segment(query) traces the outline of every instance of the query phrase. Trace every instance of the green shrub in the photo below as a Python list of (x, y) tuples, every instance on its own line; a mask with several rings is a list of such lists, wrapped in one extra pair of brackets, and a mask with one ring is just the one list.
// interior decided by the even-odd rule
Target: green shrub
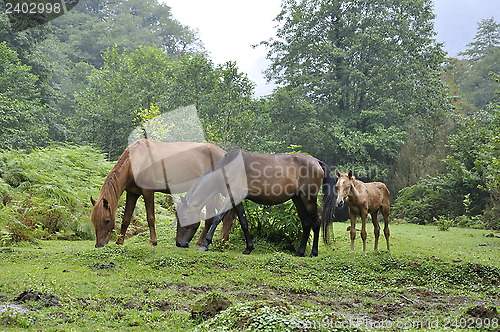
[[(423, 224), (431, 224), (435, 222), (435, 218), (443, 217), (451, 219), (466, 215), (470, 219), (474, 219), (476, 215), (483, 213), (487, 203), (487, 193), (477, 189), (480, 184), (480, 180), (470, 178), (467, 183), (455, 178), (449, 174), (422, 179), (420, 183), (404, 188), (400, 191), (391, 208), (392, 219), (402, 219), (410, 223)], [(464, 220), (459, 220), (458, 224), (464, 225)]]
[(454, 221), (448, 219), (443, 216), (438, 216), (440, 217), (434, 218), (435, 223), (440, 231), (446, 231), (452, 226), (453, 226)]
[(89, 226), (89, 216), (91, 207), (89, 197), (98, 193), (105, 177), (113, 165), (106, 161), (103, 155), (89, 146), (52, 146), (28, 152), (19, 150), (10, 150), (0, 151), (0, 192), (3, 204), (0, 210), (0, 226), (3, 230), (2, 242), (32, 240), (39, 238), (92, 238), (93, 232)]
[(228, 308), (213, 318), (204, 322), (196, 327), (195, 331), (267, 331), (271, 332), (298, 331), (350, 331), (346, 319), (332, 312), (323, 312), (305, 313), (300, 311), (296, 311), (289, 303), (283, 300), (264, 300), (237, 304)]
[(244, 205), (249, 225), (250, 232), (253, 237), (261, 237), (276, 244), (285, 250), (294, 251), (298, 249), (302, 235), (302, 228), (300, 219), (298, 216), (293, 202), (290, 200), (282, 204), (271, 206), (262, 205), (248, 201), (244, 201)]

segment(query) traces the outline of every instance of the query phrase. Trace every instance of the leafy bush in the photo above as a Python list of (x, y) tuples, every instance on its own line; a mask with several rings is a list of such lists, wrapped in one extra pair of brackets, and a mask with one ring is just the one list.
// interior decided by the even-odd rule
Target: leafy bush
[(3, 206), (0, 210), (0, 227), (2, 231), (2, 242), (29, 240), (44, 238), (62, 237), (67, 238), (93, 238), (93, 233), (88, 224), (88, 216), (90, 212), (90, 196), (98, 192), (111, 166), (99, 152), (88, 146), (52, 146), (45, 148), (28, 152), (17, 150), (10, 150), (0, 151), (0, 190)]
[(291, 305), (286, 301), (274, 300), (258, 301), (237, 304), (228, 308), (213, 318), (197, 326), (195, 331), (274, 331), (278, 332), (289, 331), (351, 331), (352, 329), (347, 328), (349, 325), (345, 318), (341, 317), (334, 313), (318, 312), (312, 313), (304, 313), (299, 311), (295, 311)]
[[(449, 174), (422, 179), (420, 183), (402, 189), (399, 194), (394, 203), (391, 210), (392, 217), (404, 220), (411, 223), (422, 224), (431, 224), (435, 222), (436, 218), (457, 219), (457, 224), (461, 226), (468, 226), (469, 222), (475, 224), (482, 219), (476, 216), (486, 210), (488, 193), (477, 189), (481, 185), (481, 181), (475, 178), (471, 178), (465, 181)], [(482, 227), (488, 227), (485, 223)]]
[(446, 231), (452, 226), (453, 226), (454, 221), (448, 219), (443, 216), (438, 216), (440, 217), (434, 218), (435, 223), (440, 231)]
[(244, 201), (244, 205), (249, 225), (250, 234), (254, 237), (261, 237), (278, 245), (285, 250), (294, 251), (299, 247), (302, 234), (302, 228), (300, 219), (298, 216), (293, 202), (290, 200), (282, 204), (271, 206), (267, 206), (254, 203), (250, 201)]

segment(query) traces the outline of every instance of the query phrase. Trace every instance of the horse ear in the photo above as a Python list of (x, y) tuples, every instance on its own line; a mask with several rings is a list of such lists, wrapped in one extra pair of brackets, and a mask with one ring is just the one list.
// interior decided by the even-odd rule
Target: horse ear
[(103, 200), (103, 204), (105, 208), (108, 208), (109, 206), (108, 202), (104, 197)]
[(349, 169), (348, 176), (349, 179), (353, 177), (353, 172), (354, 171), (350, 170)]
[(337, 177), (339, 177), (342, 175), (340, 173), (336, 168), (335, 173)]
[(91, 195), (91, 199), (90, 197), (92, 205), (95, 206), (96, 202), (92, 197)]

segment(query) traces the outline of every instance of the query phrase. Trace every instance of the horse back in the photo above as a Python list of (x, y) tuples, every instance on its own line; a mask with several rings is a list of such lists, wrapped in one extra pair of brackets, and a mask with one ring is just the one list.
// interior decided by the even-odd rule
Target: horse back
[(374, 211), (378, 210), (382, 206), (389, 206), (390, 197), (390, 193), (385, 184), (381, 182), (375, 182), (365, 183), (358, 180), (364, 188), (363, 192), (364, 200), (367, 203), (369, 211)]
[(372, 182), (373, 186), (377, 188), (383, 195), (388, 197), (389, 199), (390, 197), (390, 193), (387, 187), (384, 183), (380, 182)]
[(316, 159), (307, 155), (301, 153), (281, 154), (267, 154), (253, 153), (245, 151), (240, 151), (244, 160), (250, 196), (261, 196), (255, 199), (271, 200), (273, 204), (284, 202), (300, 192), (309, 195), (317, 195), (324, 176), (324, 172)]
[(134, 180), (129, 182), (135, 187), (157, 191), (161, 191), (169, 193), (177, 193), (186, 192), (196, 181), (200, 177), (214, 165), (214, 164), (224, 156), (225, 151), (217, 146), (209, 143), (181, 142), (161, 142), (149, 140), (140, 140), (128, 146), (130, 165), (130, 175)]

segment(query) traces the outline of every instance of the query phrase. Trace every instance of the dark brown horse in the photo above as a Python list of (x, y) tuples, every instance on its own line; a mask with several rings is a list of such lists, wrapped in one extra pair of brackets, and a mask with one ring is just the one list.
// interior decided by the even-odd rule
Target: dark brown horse
[[(155, 246), (157, 242), (155, 227), (154, 192), (173, 193), (182, 193), (188, 191), (198, 178), (211, 168), (216, 161), (223, 157), (226, 152), (213, 144), (184, 142), (166, 143), (142, 139), (128, 146), (123, 153), (105, 180), (97, 200), (91, 199), (93, 206), (91, 214), (91, 220), (94, 225), (96, 234), (96, 247), (102, 247), (108, 243), (111, 233), (115, 226), (115, 215), (119, 199), (123, 192), (126, 191), (126, 204), (120, 231), (116, 244), (123, 244), (126, 231), (130, 223), (137, 200), (142, 194), (145, 204), (148, 224), (150, 232), (150, 245)], [(202, 242), (213, 220), (208, 218), (198, 243)], [(213, 198), (207, 204), (207, 211), (215, 210), (217, 206), (217, 198)], [(223, 237), (227, 239), (230, 227), (225, 224)], [(199, 220), (190, 227), (196, 232), (201, 220)], [(178, 224), (178, 232), (182, 231)], [(227, 220), (230, 225), (233, 220)]]
[(234, 207), (245, 235), (247, 246), (243, 254), (249, 254), (254, 248), (248, 229), (248, 223), (241, 203), (243, 199), (249, 199), (259, 204), (270, 205), (279, 204), (292, 199), (301, 221), (303, 232), (302, 239), (296, 255), (304, 256), (311, 229), (314, 235), (311, 256), (318, 256), (318, 242), (320, 227), (317, 209), (317, 197), (321, 187), (325, 198), (334, 195), (334, 179), (326, 164), (313, 157), (301, 153), (285, 154), (259, 154), (235, 149), (227, 154), (191, 188), (178, 206), (177, 211), (179, 218), (189, 224), (198, 219), (201, 211), (211, 197), (222, 194), (226, 198), (208, 233), (206, 238), (199, 250), (207, 250), (217, 226), (225, 212)]
[(351, 169), (347, 174), (342, 174), (336, 170), (336, 174), (338, 178), (336, 186), (337, 192), (337, 197), (336, 206), (343, 206), (346, 201), (349, 208), (349, 215), (351, 222), (350, 234), (351, 242), (351, 252), (354, 252), (354, 242), (356, 235), (355, 223), (357, 214), (361, 216), (362, 222), (361, 236), (363, 243), (363, 252), (366, 253), (366, 240), (367, 236), (366, 229), (366, 221), (368, 213), (371, 214), (375, 237), (374, 251), (378, 251), (378, 243), (380, 232), (380, 227), (377, 218), (378, 211), (381, 211), (384, 219), (384, 233), (387, 244), (387, 250), (390, 251), (389, 242), (390, 233), (389, 229), (390, 195), (389, 191), (384, 183), (378, 182), (365, 183), (355, 178)]

